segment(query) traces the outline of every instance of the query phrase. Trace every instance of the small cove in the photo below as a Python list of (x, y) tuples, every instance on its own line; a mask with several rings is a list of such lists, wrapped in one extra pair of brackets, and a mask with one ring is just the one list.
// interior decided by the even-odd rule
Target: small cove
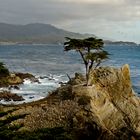
[[(0, 46), (0, 61), (5, 63), (6, 65), (10, 70), (10, 71), (26, 73), (31, 73), (37, 77), (39, 79), (40, 83), (32, 83), (28, 80), (24, 80), (24, 85), (20, 85), (20, 90), (18, 90), (12, 89), (11, 91), (18, 94), (23, 96), (26, 100), (22, 102), (30, 102), (36, 100), (41, 99), (47, 96), (49, 92), (55, 89), (60, 86), (59, 82), (65, 82), (68, 80), (67, 75), (68, 74), (72, 77), (75, 72), (79, 72), (84, 73), (84, 66), (78, 54), (73, 51), (72, 51), (68, 53), (63, 51), (63, 46), (61, 45), (55, 45), (51, 44), (53, 45), (8, 45)], [(105, 46), (105, 48), (111, 55), (110, 54), (110, 59), (103, 63), (102, 65), (107, 65), (115, 67), (120, 67), (124, 64), (128, 63), (130, 65), (131, 73), (131, 77), (133, 85), (134, 90), (138, 93), (140, 93), (140, 47), (138, 46)]]

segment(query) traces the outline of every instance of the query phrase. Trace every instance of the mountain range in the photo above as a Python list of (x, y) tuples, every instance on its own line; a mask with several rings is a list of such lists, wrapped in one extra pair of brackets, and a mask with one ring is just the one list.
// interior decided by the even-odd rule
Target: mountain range
[(65, 37), (80, 38), (90, 37), (88, 36), (96, 37), (93, 35), (87, 34), (83, 34), (66, 31), (62, 29), (56, 28), (55, 26), (48, 24), (36, 23), (24, 25), (17, 25), (2, 23), (0, 23), (0, 42), (5, 42), (22, 43), (63, 43), (65, 39)]
[[(13, 43), (26, 44), (57, 44), (62, 43), (65, 41), (65, 37), (78, 38), (97, 37), (93, 34), (82, 34), (68, 31), (61, 29), (49, 24), (35, 23), (23, 25), (17, 25), (4, 23), (0, 23), (0, 44), (9, 44)], [(108, 40), (104, 40), (105, 44), (112, 45), (116, 44), (117, 45), (137, 45), (137, 44), (133, 42), (129, 42), (117, 41), (116, 42)]]

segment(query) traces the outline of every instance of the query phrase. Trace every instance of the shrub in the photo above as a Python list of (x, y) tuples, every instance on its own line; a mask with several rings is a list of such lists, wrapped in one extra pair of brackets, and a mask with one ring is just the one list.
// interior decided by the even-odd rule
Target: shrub
[(85, 95), (83, 95), (79, 98), (78, 103), (80, 105), (85, 105), (89, 104), (90, 100), (90, 97)]
[(66, 86), (63, 88), (61, 88), (60, 93), (62, 94), (60, 95), (62, 100), (73, 100), (74, 98), (74, 96), (72, 92), (72, 87), (70, 86)]
[(9, 71), (4, 65), (4, 63), (0, 62), (0, 76), (9, 76)]

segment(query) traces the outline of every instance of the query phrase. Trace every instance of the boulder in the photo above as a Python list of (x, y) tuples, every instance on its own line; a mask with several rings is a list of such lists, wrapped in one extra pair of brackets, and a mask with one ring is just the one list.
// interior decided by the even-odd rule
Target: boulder
[(13, 89), (20, 90), (20, 87), (16, 85), (11, 85), (7, 88), (10, 90)]
[(32, 131), (37, 130), (43, 128), (56, 128), (63, 127), (71, 136), (73, 140), (83, 140), (87, 139), (102, 140), (140, 140), (140, 99), (133, 90), (131, 82), (129, 65), (127, 64), (120, 68), (106, 67), (102, 67), (95, 69), (90, 72), (88, 86), (85, 85), (86, 81), (84, 76), (77, 74), (76, 73), (75, 78), (70, 79), (70, 80), (67, 84), (63, 85), (56, 90), (51, 93), (48, 97), (40, 101), (35, 102), (19, 106), (17, 111), (15, 111), (18, 116), (22, 112), (29, 114), (23, 121), (24, 123), (24, 128), (32, 132)]
[(15, 75), (16, 74), (10, 74), (10, 76), (8, 78), (8, 83), (9, 85), (13, 85), (22, 84), (23, 82), (23, 81), (20, 77)]
[(40, 83), (38, 79), (36, 77), (29, 73), (16, 73), (14, 74), (18, 77), (20, 77), (20, 79), (25, 80), (23, 79), (28, 79), (32, 82), (34, 83), (35, 82)]
[(4, 91), (2, 92), (0, 92), (0, 100), (2, 100), (7, 101), (7, 102), (12, 100), (15, 101), (22, 101), (25, 99), (23, 97), (16, 94), (10, 93), (12, 92)]
[[(132, 137), (136, 139), (140, 134), (140, 107), (139, 109), (140, 104), (140, 100), (134, 92), (132, 88), (132, 86), (130, 76), (130, 70), (128, 65), (127, 64), (120, 68), (121, 69), (106, 67), (102, 67), (98, 69), (96, 69), (90, 72), (89, 81), (90, 86), (86, 86), (78, 85), (73, 86), (72, 92), (75, 94), (75, 98), (77, 101), (83, 96), (88, 97), (88, 105), (86, 102), (86, 105), (82, 107), (84, 108), (84, 112), (88, 112), (88, 116), (84, 116), (87, 118), (85, 120), (89, 122), (91, 122), (91, 120), (97, 124), (100, 128), (106, 132), (104, 139), (129, 139)], [(90, 121), (89, 120), (89, 115), (90, 117)]]
[(85, 76), (80, 73), (75, 73), (75, 77), (74, 78), (70, 78), (68, 75), (69, 80), (68, 84), (74, 85), (85, 84), (86, 84), (86, 80)]

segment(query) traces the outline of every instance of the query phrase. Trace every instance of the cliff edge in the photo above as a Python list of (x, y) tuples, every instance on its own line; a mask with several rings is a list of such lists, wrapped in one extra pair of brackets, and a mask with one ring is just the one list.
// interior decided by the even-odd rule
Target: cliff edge
[(78, 97), (83, 96), (90, 98), (89, 103), (84, 107), (87, 112), (89, 112), (92, 119), (92, 121), (96, 122), (98, 126), (99, 127), (108, 135), (105, 139), (130, 139), (135, 137), (136, 139), (140, 133), (140, 110), (139, 108), (140, 104), (140, 100), (133, 91), (131, 82), (130, 77), (130, 70), (128, 65), (127, 64), (122, 67), (122, 68), (118, 69), (109, 67), (101, 68), (95, 70), (90, 73), (90, 86), (86, 87), (79, 85), (73, 86), (73, 91)]
[[(35, 102), (27, 104), (16, 106), (1, 106), (0, 108), (2, 111), (6, 111), (13, 110), (10, 115), (20, 115), (27, 114), (24, 118), (14, 121), (13, 124), (23, 124), (23, 127), (19, 128), (18, 132), (21, 133), (23, 130), (27, 132), (33, 132), (30, 135), (40, 129), (45, 128), (63, 128), (65, 133), (63, 138), (68, 139), (83, 139), (114, 140), (135, 140), (140, 139), (140, 108), (139, 110), (140, 103), (140, 99), (136, 95), (132, 88), (130, 76), (130, 70), (127, 64), (121, 68), (101, 67), (90, 72), (89, 86), (85, 86), (85, 80), (84, 76), (76, 73), (75, 78), (71, 79), (68, 83), (63, 85), (59, 88), (51, 93), (48, 97), (40, 101)], [(43, 132), (42, 136), (46, 136), (44, 130)], [(2, 119), (6, 119), (4, 115)]]

